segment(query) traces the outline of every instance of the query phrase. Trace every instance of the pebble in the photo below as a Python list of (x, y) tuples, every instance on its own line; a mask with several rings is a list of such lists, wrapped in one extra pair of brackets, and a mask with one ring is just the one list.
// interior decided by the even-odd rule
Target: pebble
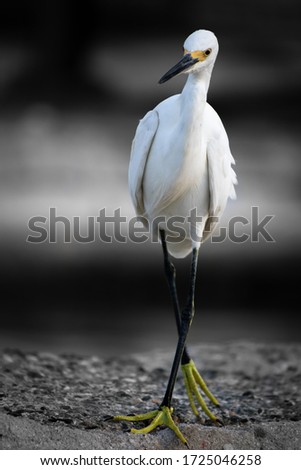
[(232, 444), (228, 443), (227, 443), (223, 445), (223, 449), (226, 450), (233, 450), (234, 448)]

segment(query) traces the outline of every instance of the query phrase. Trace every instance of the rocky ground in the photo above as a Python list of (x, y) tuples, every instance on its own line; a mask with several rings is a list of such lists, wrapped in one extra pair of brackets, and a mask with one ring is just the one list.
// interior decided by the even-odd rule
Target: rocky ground
[[(156, 409), (162, 398), (172, 358), (171, 354), (157, 351), (147, 354), (122, 358), (103, 359), (96, 357), (82, 357), (75, 355), (56, 355), (44, 352), (23, 353), (16, 350), (4, 350), (0, 357), (0, 448), (5, 449), (186, 449), (170, 429), (161, 428), (148, 435), (135, 435), (128, 432), (131, 427), (130, 423), (107, 420), (110, 415), (140, 413)], [(247, 343), (229, 343), (204, 345), (190, 349), (195, 362), (211, 389), (219, 399), (222, 408), (215, 413), (224, 421), (224, 427), (217, 427), (205, 418), (197, 419), (190, 410), (182, 378), (180, 373), (176, 385), (173, 402), (175, 418), (192, 449), (301, 449), (301, 345), (268, 345)]]

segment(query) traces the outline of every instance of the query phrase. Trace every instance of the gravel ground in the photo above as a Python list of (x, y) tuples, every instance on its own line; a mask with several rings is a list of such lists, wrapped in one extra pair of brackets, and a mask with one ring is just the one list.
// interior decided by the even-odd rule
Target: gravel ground
[[(74, 355), (58, 355), (39, 352), (25, 353), (15, 350), (4, 350), (0, 359), (0, 448), (5, 449), (185, 449), (170, 429), (161, 428), (148, 435), (134, 435), (129, 433), (130, 423), (109, 421), (107, 417), (116, 414), (128, 414), (150, 411), (160, 404), (168, 377), (172, 356), (168, 353), (157, 351), (147, 354), (125, 358), (102, 359), (97, 357), (85, 357)], [(269, 345), (245, 343), (206, 345), (191, 348), (192, 356), (211, 389), (220, 401), (221, 407), (216, 413), (224, 422), (224, 427), (217, 427), (204, 417), (196, 418), (190, 410), (181, 374), (178, 378), (173, 399), (174, 415), (191, 449), (301, 449), (301, 345)]]

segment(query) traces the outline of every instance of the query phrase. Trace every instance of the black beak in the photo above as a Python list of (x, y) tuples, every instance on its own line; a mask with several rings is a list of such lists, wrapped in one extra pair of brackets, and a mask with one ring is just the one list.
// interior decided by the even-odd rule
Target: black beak
[(181, 60), (166, 73), (165, 73), (159, 81), (159, 85), (167, 81), (173, 77), (179, 74), (193, 65), (198, 62), (198, 58), (194, 58), (188, 53), (186, 54), (185, 54)]

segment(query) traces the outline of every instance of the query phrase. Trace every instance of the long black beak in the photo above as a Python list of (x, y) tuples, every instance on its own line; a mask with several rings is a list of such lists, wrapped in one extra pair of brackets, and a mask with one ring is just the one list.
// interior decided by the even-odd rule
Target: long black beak
[(193, 65), (198, 62), (198, 58), (194, 58), (188, 53), (183, 56), (183, 58), (175, 65), (166, 73), (165, 73), (159, 81), (159, 85), (167, 81), (173, 77), (179, 74)]

